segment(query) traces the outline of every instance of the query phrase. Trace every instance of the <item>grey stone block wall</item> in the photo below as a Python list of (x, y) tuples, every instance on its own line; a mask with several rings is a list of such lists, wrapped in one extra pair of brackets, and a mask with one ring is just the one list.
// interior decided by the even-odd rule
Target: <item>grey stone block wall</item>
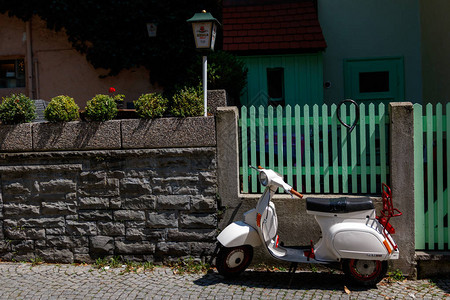
[(91, 262), (99, 257), (117, 255), (126, 260), (143, 261), (165, 261), (185, 256), (210, 257), (216, 246), (217, 213), (216, 194), (216, 147), (196, 148), (84, 151), (1, 154), (0, 163), (0, 259), (5, 260), (29, 261), (37, 257), (49, 262)]

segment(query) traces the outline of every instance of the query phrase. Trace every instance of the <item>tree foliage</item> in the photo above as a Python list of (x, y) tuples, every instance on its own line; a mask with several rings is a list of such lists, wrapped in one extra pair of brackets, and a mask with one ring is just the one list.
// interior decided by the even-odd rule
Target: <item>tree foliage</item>
[[(182, 84), (184, 76), (184, 72), (192, 62), (195, 56), (195, 49), (191, 26), (185, 21), (204, 9), (211, 12), (216, 18), (220, 18), (219, 0), (171, 0), (167, 1), (155, 0), (26, 0), (19, 1), (0, 0), (0, 13), (7, 13), (11, 16), (15, 16), (25, 21), (36, 15), (45, 20), (49, 29), (58, 31), (64, 29), (69, 40), (77, 51), (86, 54), (87, 60), (96, 68), (103, 68), (109, 70), (108, 75), (117, 75), (121, 70), (139, 66), (143, 66), (150, 70), (150, 77), (164, 87)], [(157, 23), (157, 36), (149, 38), (146, 27), (146, 23)]]

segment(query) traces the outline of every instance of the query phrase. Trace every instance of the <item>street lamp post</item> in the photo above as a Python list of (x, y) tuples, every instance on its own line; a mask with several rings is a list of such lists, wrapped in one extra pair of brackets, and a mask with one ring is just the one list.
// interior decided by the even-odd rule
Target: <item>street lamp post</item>
[(221, 24), (209, 13), (204, 10), (200, 13), (195, 13), (193, 17), (187, 20), (187, 22), (192, 24), (193, 33), (195, 41), (196, 49), (201, 52), (205, 54), (203, 56), (202, 71), (203, 88), (204, 104), (204, 116), (207, 116), (207, 53), (214, 50), (215, 40), (216, 38), (217, 26)]

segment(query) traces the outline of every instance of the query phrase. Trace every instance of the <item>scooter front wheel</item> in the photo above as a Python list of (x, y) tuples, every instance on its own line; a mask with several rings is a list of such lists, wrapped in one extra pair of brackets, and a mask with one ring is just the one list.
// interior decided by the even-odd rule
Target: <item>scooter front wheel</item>
[(216, 267), (219, 273), (220, 274), (227, 278), (232, 278), (239, 275), (241, 273), (249, 266), (252, 260), (253, 256), (253, 248), (248, 245), (243, 245), (241, 246), (233, 247), (229, 248), (227, 247), (223, 247), (220, 249), (216, 259)]
[(387, 272), (388, 266), (387, 261), (371, 260), (364, 260), (351, 259), (343, 261), (343, 271), (350, 280), (359, 285), (368, 286), (373, 286), (383, 279)]

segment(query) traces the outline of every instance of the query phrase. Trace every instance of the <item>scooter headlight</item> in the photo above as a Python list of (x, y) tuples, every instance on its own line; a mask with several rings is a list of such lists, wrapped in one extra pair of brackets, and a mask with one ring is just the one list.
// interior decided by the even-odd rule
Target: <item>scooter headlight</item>
[(260, 172), (259, 176), (259, 180), (261, 185), (266, 186), (268, 185), (268, 176), (264, 173), (266, 172)]

